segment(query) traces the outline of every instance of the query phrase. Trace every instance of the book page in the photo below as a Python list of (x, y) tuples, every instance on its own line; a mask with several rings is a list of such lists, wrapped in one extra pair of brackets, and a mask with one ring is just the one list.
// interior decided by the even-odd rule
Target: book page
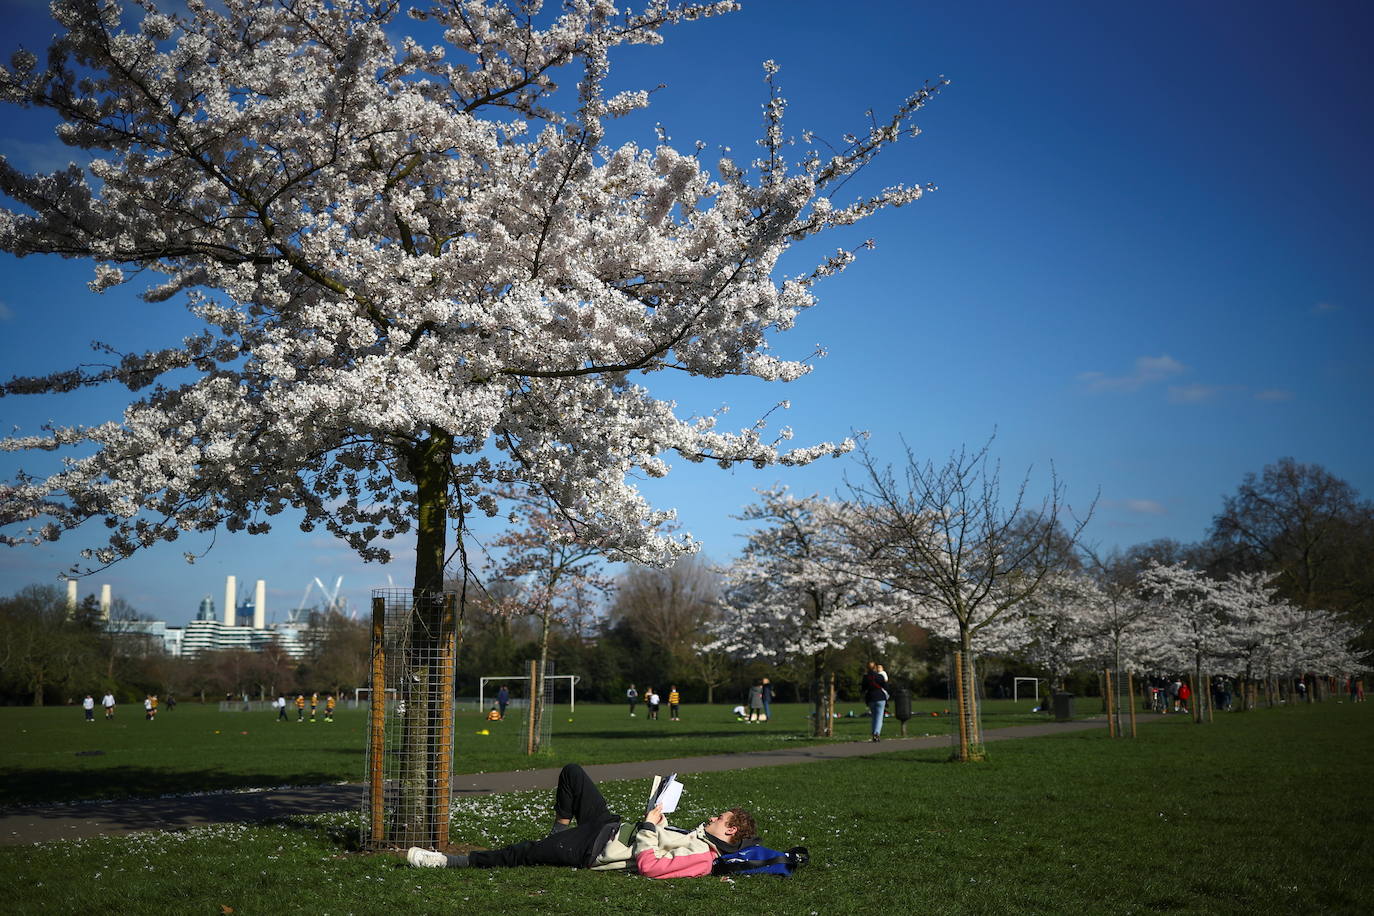
[(657, 800), (657, 804), (661, 805), (664, 813), (668, 814), (675, 811), (682, 796), (683, 784), (671, 776), (665, 783), (659, 793)]

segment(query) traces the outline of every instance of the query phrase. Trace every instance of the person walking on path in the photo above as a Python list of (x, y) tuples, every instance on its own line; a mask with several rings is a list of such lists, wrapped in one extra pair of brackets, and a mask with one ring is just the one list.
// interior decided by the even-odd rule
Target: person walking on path
[(887, 676), (881, 664), (870, 661), (862, 679), (862, 686), (865, 701), (868, 705), (871, 716), (871, 732), (870, 741), (877, 742), (881, 740), (881, 735), (885, 705), (889, 697), (887, 689)]
[(95, 702), (92, 695), (86, 694), (82, 702), (82, 709), (83, 707), (86, 722), (90, 723), (94, 723), (94, 716)]
[(773, 689), (769, 677), (763, 677), (761, 683), (763, 690), (762, 696), (763, 710), (763, 717), (766, 722), (771, 719), (771, 704), (773, 696)]
[(102, 705), (104, 709), (106, 721), (110, 721), (114, 720), (116, 702), (112, 692), (107, 691), (102, 700)]
[(509, 689), (506, 685), (502, 685), (498, 690), (497, 699), (497, 704), (500, 718), (504, 719), (510, 699)]
[(629, 706), (629, 717), (635, 717), (635, 710), (639, 699), (639, 695), (634, 685), (632, 683), (627, 690), (625, 695)]
[(1192, 696), (1192, 691), (1187, 683), (1180, 683), (1177, 691), (1178, 703), (1183, 713), (1188, 713), (1190, 709), (1189, 703)]
[(407, 851), (407, 861), (412, 867), (459, 868), (494, 868), (544, 865), (637, 873), (652, 878), (707, 877), (720, 854), (736, 851), (756, 838), (757, 830), (752, 815), (740, 807), (721, 812), (690, 831), (669, 826), (660, 805), (650, 810), (636, 826), (622, 825), (621, 818), (612, 813), (596, 785), (578, 764), (568, 764), (560, 771), (554, 799), (554, 820), (549, 834), (540, 840), (526, 840), (503, 848), (452, 855), (413, 846)]
[(759, 679), (750, 687), (748, 700), (749, 714), (748, 721), (752, 723), (765, 720), (763, 701), (763, 681)]
[(668, 703), (670, 707), (670, 721), (680, 721), (679, 716), (680, 694), (675, 684), (670, 689), (668, 697)]

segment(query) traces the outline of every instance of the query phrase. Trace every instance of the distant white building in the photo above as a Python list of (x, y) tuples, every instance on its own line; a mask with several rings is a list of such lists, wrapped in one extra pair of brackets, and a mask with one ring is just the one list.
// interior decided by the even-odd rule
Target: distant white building
[[(170, 627), (163, 621), (151, 620), (106, 622), (108, 630), (130, 640), (139, 640), (147, 651), (162, 651), (170, 655), (199, 656), (202, 652), (229, 650), (261, 651), (276, 643), (291, 659), (300, 659), (307, 653), (309, 618), (306, 610), (289, 611), (286, 623), (263, 625), (265, 614), (265, 581), (258, 580), (254, 599), (237, 602), (232, 614), (226, 612), (224, 620), (219, 619), (214, 598), (208, 594), (201, 599), (195, 619), (184, 627)], [(231, 577), (225, 593), (229, 601), (234, 601), (235, 589)]]

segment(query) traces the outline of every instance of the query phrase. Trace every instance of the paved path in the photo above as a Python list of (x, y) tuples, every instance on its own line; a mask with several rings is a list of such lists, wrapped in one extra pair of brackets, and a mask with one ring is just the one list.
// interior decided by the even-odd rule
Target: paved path
[[(251, 822), (286, 816), (361, 809), (363, 794), (361, 783), (323, 786), (295, 787), (151, 799), (135, 799), (42, 806), (0, 812), (0, 845), (18, 845), (153, 830), (166, 830), (229, 822)], [(587, 766), (588, 774), (597, 781), (643, 778), (670, 772), (682, 774), (785, 765), (949, 745), (949, 735), (886, 739), (878, 744), (864, 741), (673, 759)], [(553, 788), (559, 768), (456, 775), (452, 782), (457, 796), (485, 795), (502, 792)], [(989, 742), (1103, 728), (1101, 718), (1058, 723), (1052, 722), (990, 730), (983, 736)]]

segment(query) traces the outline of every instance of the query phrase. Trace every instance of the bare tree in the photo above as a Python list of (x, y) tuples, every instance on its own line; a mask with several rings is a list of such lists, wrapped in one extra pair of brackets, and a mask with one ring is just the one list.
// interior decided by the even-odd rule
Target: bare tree
[(1002, 498), (999, 463), (989, 461), (990, 442), (973, 452), (962, 448), (941, 465), (919, 461), (907, 445), (905, 466), (899, 473), (880, 463), (865, 444), (856, 456), (863, 473), (859, 481), (845, 479), (856, 514), (853, 535), (869, 546), (871, 574), (887, 587), (911, 595), (936, 633), (958, 642), (962, 667), (955, 676), (962, 681), (966, 702), (960, 707), (960, 729), (969, 739), (961, 744), (960, 759), (978, 759), (983, 756), (980, 726), (976, 712), (976, 679), (972, 657), (979, 632), (1018, 604), (1032, 597), (1051, 573), (1065, 566), (1091, 511), (1067, 530), (1060, 519), (1067, 514), (1063, 486), (1052, 470), (1049, 491), (1037, 507), (1026, 502), (1029, 471), (1008, 501)]
[(719, 572), (707, 561), (697, 556), (688, 556), (666, 569), (633, 567), (619, 578), (611, 615), (624, 620), (627, 626), (645, 642), (662, 650), (677, 670), (685, 670), (707, 687), (707, 703), (714, 702), (714, 689), (728, 677), (729, 661), (725, 652), (706, 650), (707, 634), (721, 616), (719, 604), (721, 581)]

